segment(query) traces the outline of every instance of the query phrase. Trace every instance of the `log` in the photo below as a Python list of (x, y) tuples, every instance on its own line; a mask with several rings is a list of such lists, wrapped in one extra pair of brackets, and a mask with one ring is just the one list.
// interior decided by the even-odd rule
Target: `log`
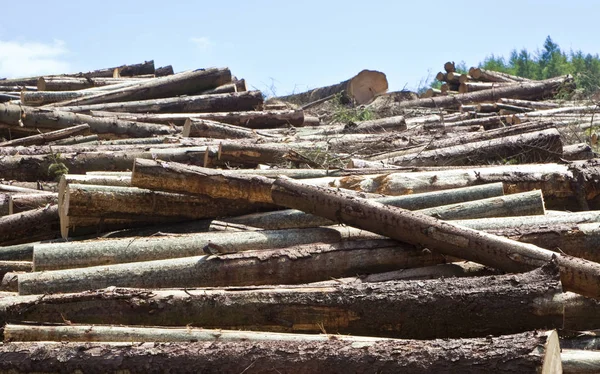
[(49, 143), (49, 145), (71, 145), (87, 143), (88, 143), (100, 140), (99, 139), (98, 135), (89, 135), (85, 136), (76, 136), (67, 138), (60, 140), (54, 141)]
[(504, 82), (508, 83), (521, 82), (531, 82), (532, 80), (522, 77), (512, 75), (505, 73), (473, 67), (469, 69), (469, 75), (475, 79), (487, 82)]
[[(64, 317), (73, 323), (121, 324), (128, 320), (134, 325), (151, 325), (160, 320), (163, 326), (180, 326), (185, 323), (208, 328), (243, 329), (286, 332), (307, 332), (333, 331), (343, 334), (424, 339), (485, 336), (489, 334), (505, 334), (537, 329), (561, 327), (563, 322), (563, 306), (559, 300), (562, 290), (556, 265), (522, 274), (409, 281), (401, 281), (329, 286), (270, 286), (223, 289), (188, 289), (184, 291), (124, 290), (113, 287), (114, 292), (98, 290), (77, 295), (80, 306), (73, 305), (68, 294), (63, 294), (61, 311)], [(54, 305), (60, 299), (59, 295), (48, 295), (17, 318), (28, 321), (63, 322)], [(13, 309), (24, 310), (29, 300), (39, 299), (40, 294), (33, 298), (19, 297), (7, 300), (0, 299), (3, 320), (13, 320)], [(25, 279), (42, 278), (55, 274), (55, 284), (59, 274), (66, 276), (69, 271), (18, 274), (20, 293), (31, 284)], [(169, 296), (168, 308), (159, 309)], [(205, 276), (203, 272), (196, 271), (196, 278)], [(72, 285), (85, 290), (86, 284)], [(80, 272), (86, 269), (74, 269), (70, 272)], [(68, 292), (66, 287), (58, 292)], [(131, 304), (124, 310), (124, 303)], [(99, 268), (87, 268), (89, 272)]]
[(8, 194), (0, 193), (0, 217), (10, 214), (10, 196), (12, 195)]
[(26, 105), (33, 106), (37, 106), (50, 104), (93, 95), (97, 93), (94, 91), (49, 91), (31, 92), (27, 92), (23, 91), (20, 95), (21, 103)]
[(561, 349), (561, 358), (563, 369), (563, 373), (576, 373), (580, 374), (587, 373), (596, 373), (600, 371), (600, 352), (596, 352), (583, 350)]
[(54, 110), (35, 109), (11, 104), (0, 104), (0, 122), (17, 127), (37, 128), (38, 127), (57, 130), (66, 128), (85, 123), (89, 125), (91, 132), (99, 134), (114, 134), (118, 136), (143, 137), (157, 135), (165, 135), (177, 132), (168, 126), (163, 125), (120, 120), (111, 118), (104, 118), (94, 117), (87, 115)]
[(60, 107), (60, 111), (76, 112), (80, 113), (84, 112), (99, 111), (111, 111), (137, 113), (159, 113), (164, 112), (177, 113), (200, 112), (220, 112), (251, 111), (255, 110), (261, 106), (263, 102), (262, 94), (258, 91), (249, 91), (224, 94), (202, 95), (157, 99), (109, 103), (64, 107)]
[(0, 245), (7, 245), (25, 243), (38, 240), (52, 239), (57, 237), (59, 232), (58, 222), (59, 223), (57, 204), (51, 206), (0, 217)]
[[(66, 185), (73, 184), (84, 184), (106, 186), (112, 186), (131, 187), (131, 173), (125, 173), (125, 175), (113, 175), (91, 174), (82, 175), (74, 174), (69, 174), (63, 175), (59, 184), (59, 189), (63, 183)], [(64, 179), (64, 182), (61, 180)]]
[(507, 83), (503, 82), (497, 83), (498, 82), (491, 83), (493, 82), (464, 82), (466, 83), (461, 83), (459, 87), (458, 92), (462, 94), (470, 92), (474, 92), (479, 91), (491, 89), (496, 89), (509, 86), (515, 84), (516, 82)]
[(237, 92), (237, 88), (236, 84), (232, 82), (233, 83), (227, 83), (214, 88), (205, 90), (200, 93), (204, 94), (217, 94), (228, 93)]
[(32, 262), (28, 261), (0, 261), (0, 279), (3, 278), (6, 273), (11, 272), (32, 272)]
[[(545, 374), (562, 372), (558, 339), (555, 332), (533, 332), (507, 336), (459, 340), (356, 342), (332, 337), (326, 342), (302, 341), (267, 341), (170, 343), (166, 344), (148, 343), (97, 343), (15, 342), (7, 343), (0, 347), (0, 369), (10, 372), (38, 372), (52, 370), (99, 372), (115, 372), (119, 371), (155, 373), (183, 371), (202, 372), (242, 373), (246, 370), (253, 373), (279, 372), (284, 373), (395, 372), (425, 373), (432, 372), (455, 372), (540, 373)], [(462, 346), (458, 353), (456, 346)]]
[(541, 81), (523, 82), (500, 88), (484, 90), (465, 94), (411, 100), (398, 103), (397, 107), (402, 108), (419, 107), (459, 109), (461, 104), (475, 103), (489, 101), (495, 101), (501, 98), (515, 98), (535, 100), (553, 96), (560, 87), (569, 86), (573, 81), (572, 76), (564, 76)]
[(444, 65), (444, 69), (447, 73), (454, 72), (456, 71), (455, 67), (455, 63), (453, 62), (446, 62)]
[(50, 205), (57, 204), (58, 200), (58, 194), (54, 193), (49, 194), (47, 193), (42, 193), (40, 194), (14, 194), (10, 196), (9, 203), (9, 214), (21, 213), (26, 211), (41, 208)]
[(388, 159), (382, 162), (400, 166), (413, 165), (417, 166), (468, 165), (477, 165), (500, 162), (534, 163), (559, 161), (563, 153), (561, 136), (557, 129), (549, 129), (540, 131), (509, 136), (497, 139), (480, 141), (409, 154)]
[(203, 71), (203, 69), (185, 72), (160, 78), (144, 81), (137, 84), (114, 90), (100, 92), (95, 95), (71, 99), (48, 105), (45, 107), (63, 107), (79, 105), (90, 105), (95, 104), (146, 100), (151, 99), (158, 99), (172, 97), (182, 95), (193, 95), (208, 89), (214, 88), (231, 81), (231, 71), (227, 68), (212, 68)]
[(483, 219), (457, 220), (454, 223), (468, 227), (477, 230), (487, 230), (514, 229), (516, 232), (522, 229), (526, 231), (528, 227), (532, 228), (556, 225), (571, 225), (575, 226), (582, 223), (600, 222), (600, 211), (585, 211), (559, 215), (539, 215), (521, 216), (518, 220), (504, 217), (491, 217)]
[(511, 105), (515, 105), (535, 109), (551, 109), (560, 107), (560, 105), (555, 103), (549, 102), (544, 102), (525, 100), (518, 99), (500, 98), (497, 102)]
[(160, 77), (164, 76), (173, 75), (174, 73), (173, 67), (171, 65), (167, 65), (167, 66), (157, 68), (155, 71), (155, 75), (156, 77)]
[(182, 287), (242, 286), (276, 284), (299, 284), (360, 274), (385, 271), (443, 263), (445, 259), (440, 254), (425, 253), (422, 249), (400, 244), (393, 241), (380, 239), (368, 241), (361, 240), (328, 244), (314, 244), (288, 247), (281, 249), (263, 250), (213, 256), (199, 256), (89, 267), (37, 272), (29, 278), (19, 278), (21, 294), (53, 292), (73, 292), (107, 287), (111, 285), (118, 286), (153, 288)]
[(600, 264), (560, 254), (529, 244), (521, 243), (457, 225), (413, 212), (342, 193), (330, 188), (322, 188), (280, 178), (273, 184), (272, 199), (278, 205), (301, 210), (408, 243), (422, 245), (432, 250), (510, 272), (527, 270), (540, 265), (555, 258), (561, 269), (561, 278), (564, 288), (590, 297), (600, 298)]
[(2, 246), (0, 248), (0, 261), (27, 261), (31, 262), (33, 257), (33, 247), (35, 242), (31, 243), (19, 244), (16, 245)]
[(239, 126), (227, 124), (210, 120), (194, 119), (188, 118), (185, 122), (182, 132), (182, 137), (199, 137), (219, 139), (245, 139), (258, 138), (260, 137), (255, 131)]
[(586, 143), (580, 143), (576, 144), (567, 145), (563, 147), (563, 159), (568, 160), (587, 160), (592, 159), (597, 157), (597, 154), (593, 150), (591, 146)]
[(331, 95), (340, 93), (343, 91), (351, 97), (353, 97), (359, 105), (365, 104), (372, 100), (375, 96), (386, 92), (388, 88), (388, 83), (385, 74), (377, 71), (369, 70), (363, 70), (352, 78), (335, 85), (313, 89), (306, 92), (284, 96), (276, 97), (277, 100), (286, 101), (301, 105), (315, 101)]
[(156, 260), (204, 255), (208, 253), (233, 253), (243, 251), (255, 251), (270, 248), (282, 248), (319, 242), (324, 243), (338, 243), (345, 239), (357, 240), (363, 238), (380, 238), (376, 235), (349, 228), (316, 228), (292, 230), (279, 230), (231, 233), (225, 232), (207, 232), (188, 235), (161, 237), (154, 237), (135, 240), (128, 238), (97, 241), (88, 241), (84, 244), (71, 242), (44, 244), (35, 244), (34, 249), (34, 266), (36, 271), (63, 269)]
[(40, 77), (37, 81), (37, 90), (41, 92), (48, 91), (72, 91), (85, 89), (95, 87), (101, 87), (110, 86), (122, 83), (126, 83), (139, 82), (147, 78), (102, 78), (98, 77), (94, 78), (90, 77), (77, 77), (55, 76), (49, 76), (47, 77)]
[(91, 126), (85, 124), (68, 127), (60, 130), (52, 131), (40, 134), (22, 138), (0, 143), (0, 147), (15, 146), (21, 146), (40, 145), (45, 143), (70, 137), (70, 136), (83, 133), (88, 132)]
[[(424, 214), (446, 220), (504, 216), (515, 216), (533, 214), (544, 214), (544, 206), (541, 191), (537, 190), (526, 193), (503, 196), (452, 204), (423, 208), (417, 211)], [(246, 225), (258, 228), (270, 229), (300, 228), (333, 225), (335, 222), (297, 210), (289, 209), (271, 212), (255, 213), (243, 216), (219, 219), (221, 222), (239, 225)], [(419, 194), (406, 196), (392, 197), (373, 199), (376, 201), (410, 210), (415, 210), (415, 199), (410, 198), (414, 196), (418, 198)]]

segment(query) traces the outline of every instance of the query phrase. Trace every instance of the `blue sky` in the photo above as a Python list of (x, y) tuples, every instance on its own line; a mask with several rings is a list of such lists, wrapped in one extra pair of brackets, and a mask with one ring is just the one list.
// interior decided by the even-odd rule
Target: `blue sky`
[(0, 28), (0, 78), (84, 71), (153, 59), (157, 67), (170, 64), (178, 71), (215, 66), (229, 66), (235, 76), (246, 79), (249, 85), (270, 94), (287, 94), (342, 81), (365, 69), (375, 69), (386, 73), (391, 90), (416, 89), (429, 73), (433, 78), (446, 61), (465, 61), (468, 66), (475, 65), (491, 54), (507, 56), (513, 48), (526, 48), (531, 51), (540, 48), (548, 34), (564, 50), (573, 49), (595, 54), (600, 52), (596, 28), (600, 14), (600, 2), (591, 0), (550, 1), (506, 0), (502, 2), (446, 1), (312, 1), (153, 1), (114, 1), (28, 0), (30, 1), (3, 1)]

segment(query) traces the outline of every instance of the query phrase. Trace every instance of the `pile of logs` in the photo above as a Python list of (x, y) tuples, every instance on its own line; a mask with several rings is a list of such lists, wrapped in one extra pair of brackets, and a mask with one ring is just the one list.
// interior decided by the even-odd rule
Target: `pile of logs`
[(596, 337), (600, 319), (600, 162), (584, 136), (576, 143), (565, 137), (565, 130), (575, 127), (583, 134), (593, 129), (596, 106), (547, 100), (574, 87), (570, 76), (543, 81), (526, 81), (477, 68), (457, 77), (452, 63), (446, 64), (447, 93), (397, 103), (404, 115), (325, 124), (310, 109), (344, 94), (361, 106), (388, 88), (384, 74), (367, 70), (337, 85), (267, 101), (259, 91), (247, 91), (244, 80), (235, 78), (226, 67), (176, 73), (149, 62), (79, 74), (0, 80), (3, 102), (0, 108), (0, 175), (0, 322), (1, 326), (0, 371), (257, 372), (599, 372), (600, 341)]

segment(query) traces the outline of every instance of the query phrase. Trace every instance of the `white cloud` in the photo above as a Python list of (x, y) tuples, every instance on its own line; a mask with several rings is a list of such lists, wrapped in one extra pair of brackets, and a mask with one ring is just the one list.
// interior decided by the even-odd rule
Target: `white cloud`
[(191, 42), (196, 45), (196, 46), (199, 50), (206, 51), (210, 49), (214, 44), (208, 37), (193, 37), (191, 38), (190, 39), (190, 43)]
[(48, 44), (36, 42), (27, 42), (5, 41), (0, 40), (0, 77), (17, 77), (34, 76), (46, 74), (52, 74), (69, 73), (70, 64), (63, 59), (68, 52), (64, 42), (60, 40), (56, 40)]

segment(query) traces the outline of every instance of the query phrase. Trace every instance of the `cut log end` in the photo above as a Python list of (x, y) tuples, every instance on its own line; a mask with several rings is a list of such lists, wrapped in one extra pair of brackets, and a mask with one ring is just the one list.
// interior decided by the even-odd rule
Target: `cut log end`
[(547, 340), (545, 344), (544, 351), (544, 355), (543, 364), (541, 374), (562, 373), (562, 365), (560, 349), (558, 335), (555, 329), (547, 333)]
[(385, 73), (369, 70), (363, 70), (350, 81), (348, 89), (349, 94), (354, 97), (359, 105), (365, 104), (371, 101), (375, 97), (388, 91), (388, 84)]

